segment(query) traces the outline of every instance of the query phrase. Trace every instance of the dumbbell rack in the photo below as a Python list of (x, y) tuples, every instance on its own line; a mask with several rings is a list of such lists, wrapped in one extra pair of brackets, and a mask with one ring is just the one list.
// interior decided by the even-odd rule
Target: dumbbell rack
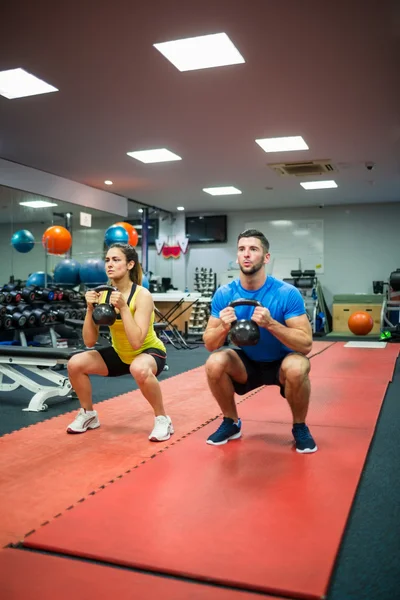
[(31, 337), (44, 333), (48, 333), (50, 337), (50, 342), (53, 347), (57, 347), (57, 336), (55, 328), (58, 324), (62, 324), (67, 318), (84, 318), (86, 311), (86, 305), (82, 296), (72, 290), (63, 290), (55, 288), (34, 288), (6, 289), (13, 286), (4, 286), (0, 293), (0, 340), (17, 342), (24, 347), (28, 345), (27, 336)]
[(210, 314), (210, 300), (216, 288), (216, 274), (211, 268), (207, 269), (202, 267), (203, 268), (196, 268), (194, 278), (194, 291), (199, 292), (201, 296), (200, 300), (192, 307), (187, 334), (189, 336), (194, 335), (201, 336), (205, 331)]

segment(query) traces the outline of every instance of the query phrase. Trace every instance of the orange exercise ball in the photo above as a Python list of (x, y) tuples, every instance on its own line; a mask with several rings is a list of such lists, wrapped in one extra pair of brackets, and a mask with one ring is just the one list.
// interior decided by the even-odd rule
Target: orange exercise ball
[(123, 227), (127, 232), (129, 237), (128, 240), (128, 244), (135, 247), (137, 245), (138, 241), (138, 234), (135, 228), (131, 224), (124, 222), (117, 222), (119, 223), (115, 223), (115, 225)]
[(59, 226), (50, 226), (44, 233), (42, 239), (42, 244), (49, 254), (61, 255), (69, 251), (71, 247), (72, 243), (72, 238), (71, 234), (65, 227)]
[(351, 332), (356, 335), (366, 335), (370, 333), (374, 325), (374, 322), (371, 314), (365, 311), (358, 311), (351, 314), (348, 320), (348, 326)]

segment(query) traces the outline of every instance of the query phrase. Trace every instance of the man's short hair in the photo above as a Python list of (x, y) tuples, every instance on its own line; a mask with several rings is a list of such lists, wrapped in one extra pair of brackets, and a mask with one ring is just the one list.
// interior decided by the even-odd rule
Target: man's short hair
[(270, 247), (269, 243), (267, 239), (262, 232), (259, 231), (254, 229), (248, 229), (239, 234), (237, 242), (242, 238), (248, 238), (252, 237), (256, 238), (260, 240), (264, 250), (264, 251), (266, 255), (269, 251), (269, 247)]

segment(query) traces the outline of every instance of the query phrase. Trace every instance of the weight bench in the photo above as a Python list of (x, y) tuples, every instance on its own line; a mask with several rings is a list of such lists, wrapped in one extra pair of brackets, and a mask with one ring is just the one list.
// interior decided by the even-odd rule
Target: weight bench
[[(47, 410), (48, 406), (44, 402), (51, 398), (59, 396), (68, 396), (73, 392), (71, 384), (67, 377), (50, 369), (58, 365), (65, 365), (73, 355), (82, 352), (82, 350), (13, 346), (0, 346), (0, 393), (14, 391), (21, 386), (34, 393), (27, 408), (22, 409), (26, 411), (37, 412)], [(30, 374), (51, 382), (50, 386), (31, 379)], [(13, 381), (11, 383), (3, 383), (4, 375)], [(19, 369), (23, 369), (27, 374), (22, 373)]]

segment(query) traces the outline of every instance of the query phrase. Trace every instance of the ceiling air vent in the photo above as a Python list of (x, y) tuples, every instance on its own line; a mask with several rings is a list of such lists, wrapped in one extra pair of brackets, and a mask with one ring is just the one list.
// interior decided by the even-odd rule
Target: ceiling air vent
[(277, 174), (285, 176), (289, 175), (294, 176), (320, 175), (336, 171), (336, 170), (329, 160), (317, 160), (313, 161), (295, 162), (286, 163), (268, 164), (269, 167), (274, 170)]

